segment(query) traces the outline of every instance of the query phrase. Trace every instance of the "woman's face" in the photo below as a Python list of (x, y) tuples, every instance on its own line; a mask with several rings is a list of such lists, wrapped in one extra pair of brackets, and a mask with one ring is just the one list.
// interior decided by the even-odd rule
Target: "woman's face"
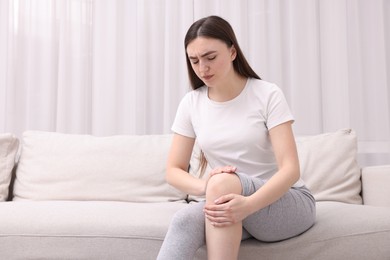
[(214, 38), (198, 37), (187, 45), (187, 54), (193, 69), (197, 76), (209, 87), (221, 85), (224, 80), (228, 80), (230, 75), (234, 73), (233, 63), (232, 63), (236, 56), (236, 51), (234, 47), (229, 47), (222, 41)]

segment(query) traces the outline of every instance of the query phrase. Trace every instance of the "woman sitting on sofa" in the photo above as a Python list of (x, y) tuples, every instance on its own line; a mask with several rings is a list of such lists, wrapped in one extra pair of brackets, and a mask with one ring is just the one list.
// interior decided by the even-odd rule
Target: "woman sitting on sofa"
[[(192, 259), (199, 248), (206, 243), (208, 259), (237, 259), (241, 240), (251, 237), (268, 242), (284, 240), (298, 235), (309, 229), (315, 221), (315, 200), (300, 178), (300, 172), (296, 146), (291, 125), (294, 120), (282, 91), (275, 85), (262, 80), (252, 69), (245, 58), (239, 46), (232, 28), (228, 22), (218, 16), (210, 16), (194, 22), (185, 36), (185, 47), (189, 76), (193, 90), (184, 97), (179, 106), (172, 128), (174, 135), (168, 159), (166, 178), (169, 183), (178, 189), (192, 195), (205, 195), (206, 201), (192, 204), (176, 213), (172, 221), (159, 253), (158, 259)], [(187, 172), (195, 140), (199, 145), (208, 164), (212, 169), (207, 178), (195, 178)]]

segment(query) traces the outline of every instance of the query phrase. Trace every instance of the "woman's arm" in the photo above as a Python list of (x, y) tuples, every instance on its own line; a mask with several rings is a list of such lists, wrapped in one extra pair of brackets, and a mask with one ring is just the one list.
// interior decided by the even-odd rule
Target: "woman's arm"
[(278, 166), (278, 171), (255, 193), (248, 197), (249, 201), (249, 205), (251, 205), (251, 213), (263, 208), (271, 204), (283, 196), (300, 177), (300, 172), (298, 156), (294, 137), (290, 121), (277, 126), (271, 129), (269, 132), (271, 140)]
[(174, 134), (173, 139), (169, 153), (167, 162), (166, 173), (166, 179), (169, 184), (182, 191), (189, 194), (198, 196), (205, 194), (206, 185), (206, 181), (201, 179), (196, 178), (192, 176), (188, 173), (188, 168), (191, 157), (195, 139), (183, 136), (178, 134)]

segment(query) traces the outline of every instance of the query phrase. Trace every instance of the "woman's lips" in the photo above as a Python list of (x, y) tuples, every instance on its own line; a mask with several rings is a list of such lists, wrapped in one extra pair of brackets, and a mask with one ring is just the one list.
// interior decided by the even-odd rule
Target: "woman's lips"
[(201, 77), (205, 80), (209, 80), (214, 76), (212, 75), (208, 75)]

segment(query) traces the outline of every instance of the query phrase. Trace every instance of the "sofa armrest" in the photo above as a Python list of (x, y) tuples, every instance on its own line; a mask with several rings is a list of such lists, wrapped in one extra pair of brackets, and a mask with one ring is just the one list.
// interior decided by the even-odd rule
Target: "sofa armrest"
[(382, 165), (378, 166), (370, 166), (362, 168), (362, 189), (363, 203), (366, 205), (379, 206), (383, 206), (390, 207), (390, 165)]

